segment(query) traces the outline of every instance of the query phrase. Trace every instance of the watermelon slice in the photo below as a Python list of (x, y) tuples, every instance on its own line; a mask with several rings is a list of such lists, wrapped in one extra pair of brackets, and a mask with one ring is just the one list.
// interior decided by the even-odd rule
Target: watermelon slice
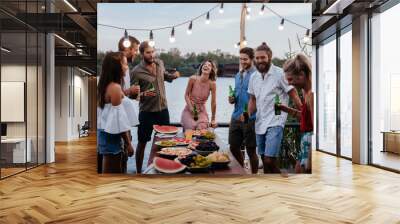
[(157, 125), (153, 125), (153, 128), (156, 132), (164, 134), (174, 134), (178, 132), (180, 130), (177, 127), (173, 126), (167, 126)]
[(179, 162), (178, 162), (171, 160), (158, 157), (155, 157), (153, 162), (154, 164), (155, 169), (163, 173), (171, 174), (178, 173), (182, 171), (187, 167)]

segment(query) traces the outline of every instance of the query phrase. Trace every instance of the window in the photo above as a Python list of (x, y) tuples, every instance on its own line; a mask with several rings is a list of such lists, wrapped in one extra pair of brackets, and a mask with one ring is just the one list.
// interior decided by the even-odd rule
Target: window
[(324, 151), (331, 153), (336, 153), (336, 135), (337, 131), (336, 124), (336, 81), (336, 42), (335, 35), (326, 42), (320, 45), (318, 49), (318, 86), (318, 149)]
[[(372, 42), (371, 57), (372, 62), (371, 83), (371, 97), (370, 101), (371, 107), (371, 113), (370, 117), (371, 121), (372, 159), (373, 164), (397, 170), (400, 170), (400, 155), (392, 152), (400, 149), (400, 133), (392, 133), (392, 131), (400, 130), (400, 105), (398, 97), (400, 94), (400, 68), (398, 65), (398, 54), (400, 51), (400, 45), (397, 43), (400, 38), (400, 34), (395, 27), (398, 27), (398, 21), (400, 21), (400, 4), (399, 4), (379, 14), (374, 15), (371, 20), (372, 37), (371, 38)], [(385, 136), (391, 135), (391, 141), (385, 141)], [(389, 143), (394, 147), (389, 147)]]
[(351, 26), (350, 29), (349, 31), (341, 35), (340, 40), (340, 144), (340, 148), (341, 156), (352, 158), (352, 37)]

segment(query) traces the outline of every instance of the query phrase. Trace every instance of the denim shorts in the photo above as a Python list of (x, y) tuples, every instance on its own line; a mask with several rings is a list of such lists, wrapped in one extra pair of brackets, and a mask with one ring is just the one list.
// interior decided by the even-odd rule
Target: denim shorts
[(120, 134), (110, 134), (103, 131), (105, 130), (99, 129), (98, 128), (97, 135), (97, 147), (98, 153), (103, 154), (113, 154), (115, 155), (121, 153), (123, 148), (123, 142), (122, 138)]
[(307, 166), (308, 160), (308, 154), (311, 149), (312, 132), (305, 132), (301, 134), (301, 141), (300, 145), (301, 149), (300, 153), (298, 156), (297, 160), (300, 161), (301, 166)]
[(264, 155), (268, 157), (278, 157), (279, 155), (280, 150), (283, 137), (283, 127), (279, 126), (274, 126), (276, 127), (272, 127), (268, 128), (265, 134), (259, 135), (257, 134), (256, 138), (257, 142), (258, 152), (260, 155)]

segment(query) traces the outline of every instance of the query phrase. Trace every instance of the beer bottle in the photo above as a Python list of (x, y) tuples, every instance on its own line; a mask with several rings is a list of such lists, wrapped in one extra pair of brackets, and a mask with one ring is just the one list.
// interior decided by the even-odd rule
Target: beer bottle
[(234, 91), (231, 85), (229, 85), (229, 97), (234, 97), (235, 95), (235, 89)]
[(245, 104), (244, 106), (243, 115), (245, 124), (246, 122), (247, 124), (249, 120), (248, 105), (248, 104)]
[(278, 106), (280, 104), (280, 100), (278, 94), (276, 94), (275, 99), (274, 110), (275, 108), (275, 115), (281, 115), (281, 111)]
[(193, 117), (194, 121), (198, 121), (198, 117), (199, 119), (198, 114), (198, 113), (196, 104), (194, 104), (193, 107)]

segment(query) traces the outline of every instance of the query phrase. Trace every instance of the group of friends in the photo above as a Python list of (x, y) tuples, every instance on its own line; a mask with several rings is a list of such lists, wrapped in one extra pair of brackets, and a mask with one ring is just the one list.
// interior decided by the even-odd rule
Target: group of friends
[[(229, 128), (229, 143), (232, 154), (240, 164), (244, 167), (244, 149), (248, 154), (252, 174), (258, 173), (259, 167), (259, 155), (263, 164), (264, 173), (280, 173), (277, 159), (280, 152), (284, 129), (288, 114), (299, 119), (301, 136), (301, 149), (295, 169), (297, 173), (304, 172), (311, 172), (311, 138), (313, 130), (313, 94), (311, 90), (311, 65), (308, 57), (303, 54), (299, 54), (285, 62), (283, 69), (272, 64), (272, 51), (266, 42), (254, 49), (247, 47), (240, 49), (240, 66), (239, 71), (235, 76), (235, 89), (228, 99), (229, 103), (234, 105)], [(141, 174), (145, 150), (147, 142), (151, 140), (154, 125), (169, 125), (170, 121), (164, 81), (171, 82), (180, 77), (179, 71), (168, 72), (165, 68), (162, 60), (156, 58), (154, 48), (146, 41), (140, 43), (135, 37), (129, 36), (130, 46), (126, 48), (123, 44), (123, 37), (118, 44), (119, 52), (108, 52), (103, 59), (102, 68), (98, 84), (98, 120), (97, 124), (98, 168), (98, 173), (126, 172), (127, 158), (135, 154), (136, 164), (136, 172)], [(184, 130), (206, 129), (210, 127), (217, 128), (216, 120), (217, 66), (212, 60), (205, 60), (199, 67), (198, 72), (189, 78), (184, 97), (186, 105), (181, 114), (181, 124)], [(138, 127), (137, 135), (138, 145), (133, 149), (131, 131), (134, 126)], [(206, 108), (206, 103), (211, 95), (211, 120)], [(138, 65), (132, 65), (138, 51), (142, 59)], [(134, 100), (139, 101), (139, 115), (136, 114)], [(289, 97), (294, 102), (294, 108), (288, 107)], [(284, 112), (278, 114), (274, 113), (277, 109)], [(301, 100), (297, 90), (302, 91)], [(279, 98), (279, 104), (276, 104), (275, 98)]]

